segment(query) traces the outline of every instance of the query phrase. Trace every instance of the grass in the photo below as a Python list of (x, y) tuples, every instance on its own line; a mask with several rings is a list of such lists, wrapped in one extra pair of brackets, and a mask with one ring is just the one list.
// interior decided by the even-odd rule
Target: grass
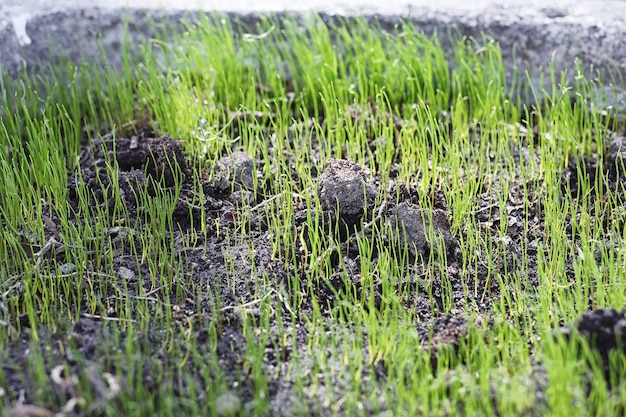
[[(144, 45), (137, 66), (127, 54), (121, 72), (106, 65), (57, 66), (48, 78), (5, 79), (1, 87), (0, 162), (0, 342), (0, 408), (8, 409), (22, 402), (69, 414), (90, 415), (611, 415), (624, 411), (624, 356), (612, 354), (611, 376), (608, 381), (596, 352), (587, 345), (554, 336), (556, 329), (592, 308), (625, 306), (625, 263), (622, 188), (612, 188), (602, 166), (608, 152), (605, 138), (618, 129), (615, 118), (603, 116), (596, 93), (602, 82), (580, 70), (576, 77), (552, 73), (554, 91), (535, 91), (520, 79), (507, 81), (498, 45), (489, 39), (456, 39), (453, 50), (444, 51), (435, 39), (406, 24), (385, 31), (367, 19), (325, 22), (319, 17), (292, 19), (263, 18), (252, 28), (217, 16), (187, 25), (174, 43), (156, 39)], [(373, 223), (371, 233), (356, 233), (346, 254), (316, 195), (318, 178), (331, 158), (346, 158), (368, 169), (380, 182), (375, 208), (404, 201), (403, 185), (427, 214), (444, 204), (459, 250), (454, 260), (441, 244), (416, 260), (407, 248), (391, 244), (383, 224)], [(173, 220), (183, 192), (183, 173), (175, 170), (174, 186), (136, 189), (137, 213), (130, 213), (114, 155), (99, 169), (110, 182), (97, 206), (93, 186), (82, 180), (81, 155), (86, 146), (133, 135), (145, 125), (181, 141), (190, 161), (193, 205), (202, 212), (183, 227)], [(253, 204), (239, 203), (233, 222), (206, 209), (203, 182), (215, 180), (217, 160), (238, 150), (254, 156)], [(180, 246), (214, 255), (207, 242), (220, 242), (220, 274), (196, 279), (203, 264)], [(437, 324), (452, 317), (463, 318), (466, 329), (451, 345), (438, 342)], [(137, 266), (120, 280), (120, 258)], [(574, 190), (563, 186), (565, 171), (578, 178)], [(415, 308), (418, 296), (433, 300), (425, 311)], [(601, 161), (588, 173), (583, 156)], [(87, 333), (97, 342), (90, 348), (80, 341)], [(270, 260), (260, 258), (267, 244)], [(93, 330), (75, 327), (96, 323)]]

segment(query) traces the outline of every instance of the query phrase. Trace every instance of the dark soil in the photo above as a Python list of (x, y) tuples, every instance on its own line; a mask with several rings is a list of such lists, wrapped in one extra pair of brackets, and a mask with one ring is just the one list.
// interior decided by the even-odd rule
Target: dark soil
[[(49, 401), (59, 409), (73, 399), (78, 382), (70, 379), (69, 374), (92, 387), (93, 397), (88, 404), (72, 406), (66, 415), (100, 415), (108, 402), (123, 398), (129, 381), (113, 379), (111, 375), (123, 375), (130, 365), (119, 361), (113, 345), (120, 349), (129, 341), (142, 347), (144, 370), (139, 376), (148, 392), (158, 393), (164, 383), (185, 396), (191, 379), (202, 389), (211, 390), (201, 371), (207, 365), (202, 362), (214, 351), (218, 361), (212, 371), (228, 387), (238, 387), (218, 400), (218, 414), (231, 415), (228, 407), (241, 415), (255, 397), (255, 386), (246, 354), (250, 340), (242, 324), (242, 314), (259, 318), (259, 304), (265, 300), (284, 313), (280, 323), (272, 316), (268, 333), (257, 339), (264, 347), (263, 370), (270, 376), (267, 392), (272, 410), (268, 415), (330, 415), (333, 411), (323, 403), (329, 392), (341, 393), (353, 388), (341, 373), (320, 382), (313, 374), (304, 390), (305, 403), (298, 399), (289, 369), (293, 351), (298, 350), (299, 366), (313, 360), (313, 354), (303, 344), (313, 332), (341, 333), (341, 328), (314, 328), (308, 319), (317, 304), (325, 316), (332, 313), (339, 294), (353, 294), (353, 300), (367, 309), (379, 309), (386, 301), (381, 276), (373, 287), (361, 285), (360, 262), (352, 244), (358, 234), (371, 234), (373, 229), (389, 231), (384, 244), (406, 246), (413, 258), (398, 285), (412, 290), (402, 306), (415, 312), (415, 329), (421, 343), (416, 349), (430, 350), (435, 373), (439, 354), (454, 352), (467, 341), (470, 310), (489, 323), (492, 305), (501, 295), (498, 281), (489, 277), (487, 262), (473, 262), (467, 269), (462, 266), (458, 242), (464, 239), (463, 229), (455, 235), (450, 229), (448, 208), (441, 190), (431, 189), (435, 210), (420, 208), (416, 184), (394, 183), (382, 184), (362, 167), (345, 159), (331, 160), (319, 176), (317, 192), (323, 205), (326, 231), (337, 236), (340, 245), (330, 250), (344, 254), (344, 266), (334, 261), (331, 279), (315, 282), (315, 300), (303, 290), (295, 312), (293, 307), (294, 275), (304, 277), (309, 260), (304, 250), (295, 262), (274, 257), (271, 237), (262, 210), (252, 211), (252, 218), (242, 219), (242, 205), (262, 205), (271, 196), (263, 183), (255, 194), (254, 183), (262, 177), (255, 170), (255, 156), (237, 152), (222, 158), (211, 173), (194, 176), (195, 167), (174, 137), (157, 136), (147, 128), (125, 139), (88, 141), (81, 154), (80, 172), (69, 171), (69, 204), (74, 210), (73, 222), (89, 223), (92, 213), (111, 213), (105, 238), (111, 242), (107, 254), (96, 253), (84, 272), (102, 299), (95, 300), (101, 307), (99, 314), (90, 314), (85, 305), (76, 312), (79, 320), (61, 320), (56, 329), (37, 329), (53, 394)], [(162, 237), (177, 257), (184, 260), (181, 276), (208, 291), (184, 295), (155, 291), (149, 278), (154, 272), (147, 263), (127, 254), (142, 251), (141, 243), (130, 244), (133, 230), (148, 227), (151, 221), (144, 196), (174, 199), (173, 209), (168, 215), (173, 231)], [(513, 191), (510, 196), (507, 236), (494, 242), (502, 256), (492, 260), (499, 274), (506, 276), (520, 270), (520, 246), (529, 246), (529, 274), (522, 277), (524, 287), (532, 292), (538, 281), (534, 271), (537, 261), (532, 242), (542, 240), (541, 184), (525, 184), (537, 197), (535, 201), (520, 202)], [(28, 317), (20, 317), (12, 324), (23, 331), (4, 349), (5, 394), (13, 402), (31, 403), (37, 379), (23, 377), (36, 338)], [(624, 348), (624, 311), (600, 310), (584, 314), (578, 322), (562, 331), (569, 336), (574, 328), (598, 350), (608, 369), (608, 352)], [(574, 159), (563, 175), (563, 191), (576, 194), (582, 166), (593, 184), (596, 176), (604, 176), (610, 190), (623, 186), (622, 136), (612, 138), (607, 159), (590, 156), (582, 162)], [(115, 340), (111, 327), (125, 324), (115, 321), (119, 304), (110, 301), (121, 295), (128, 297), (130, 306), (148, 303), (154, 311), (159, 303), (170, 303), (175, 328), (163, 329), (154, 324), (138, 331), (122, 330), (120, 340)], [(55, 244), (45, 254), (44, 264), (59, 265), (70, 275), (77, 266), (72, 264), (72, 242), (65, 242), (59, 232), (58, 219), (51, 207), (45, 207), (47, 238)], [(476, 220), (486, 229), (496, 233), (501, 226), (490, 190), (482, 190)], [(375, 390), (378, 384), (386, 384), (385, 360), (363, 368), (361, 391)], [(187, 352), (186, 339), (191, 338), (199, 350), (185, 360), (184, 379), (174, 372)], [(401, 200), (375, 204), (378, 187), (388, 187)], [(529, 219), (534, 236), (523, 236), (524, 204), (530, 204), (535, 217)], [(384, 411), (390, 399), (381, 398), (379, 403), (364, 403), (364, 416)], [(220, 321), (217, 346), (208, 346), (210, 323), (218, 316)], [(303, 204), (297, 207), (292, 227), (300, 232), (307, 214)], [(89, 188), (88, 212), (80, 201), (81, 181)], [(114, 270), (100, 270), (100, 256), (112, 257)], [(43, 249), (25, 240), (24, 246), (33, 257)], [(122, 202), (111, 199), (110, 187), (119, 186)], [(13, 416), (47, 415), (16, 408)], [(518, 149), (520, 163), (530, 156), (527, 149)], [(284, 328), (296, 339), (278, 340)], [(201, 221), (206, 221), (208, 233), (196, 233)], [(62, 376), (53, 377), (56, 365), (64, 365)], [(170, 351), (163, 350), (163, 338), (171, 338)], [(537, 398), (543, 398), (542, 383), (536, 382)], [(186, 335), (187, 323), (194, 323), (192, 336)], [(112, 280), (97, 281), (98, 274), (107, 274)], [(174, 266), (160, 265), (162, 275)], [(438, 274), (424, 279), (427, 270)], [(246, 226), (245, 236), (237, 233)]]
[(626, 354), (626, 309), (619, 311), (609, 308), (586, 312), (575, 322), (561, 328), (556, 334), (564, 336), (569, 342), (585, 344), (591, 347), (599, 356), (608, 381), (616, 381), (611, 376), (611, 372), (615, 370), (615, 363), (611, 363), (611, 354), (617, 355), (622, 354)]

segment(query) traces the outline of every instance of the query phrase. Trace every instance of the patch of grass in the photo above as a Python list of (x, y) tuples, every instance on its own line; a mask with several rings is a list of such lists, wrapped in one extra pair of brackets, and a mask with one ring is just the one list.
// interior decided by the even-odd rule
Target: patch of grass
[[(0, 343), (0, 407), (7, 409), (33, 404), (70, 415), (608, 415), (624, 412), (624, 355), (612, 350), (609, 363), (589, 343), (560, 336), (559, 327), (591, 309), (625, 305), (625, 277), (623, 173), (621, 154), (611, 153), (610, 142), (621, 134), (610, 109), (598, 109), (600, 82), (579, 72), (573, 79), (552, 72), (554, 91), (535, 91), (506, 79), (498, 44), (489, 39), (458, 38), (449, 52), (406, 22), (386, 31), (369, 19), (323, 21), (321, 17), (262, 18), (252, 27), (217, 16), (187, 24), (180, 35), (169, 32), (142, 46), (139, 64), (126, 57), (120, 71), (102, 65), (58, 66), (48, 79), (5, 79), (1, 86), (0, 161)], [(334, 157), (355, 162), (377, 183), (375, 201), (352, 224), (321, 201), (318, 184)], [(428, 248), (416, 248), (385, 220), (403, 201), (420, 208)], [(163, 134), (177, 140), (185, 151), (187, 167), (161, 147), (140, 147)], [(447, 215), (453, 247), (440, 236), (438, 213)], [(126, 149), (144, 149), (143, 165), (127, 162)], [(233, 162), (234, 173), (225, 168), (242, 153), (249, 155), (251, 167)], [(523, 102), (522, 95), (535, 97), (534, 103)]]

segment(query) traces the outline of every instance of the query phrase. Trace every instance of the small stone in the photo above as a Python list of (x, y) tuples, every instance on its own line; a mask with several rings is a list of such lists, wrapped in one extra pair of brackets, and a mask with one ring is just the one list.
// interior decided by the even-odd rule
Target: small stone
[(240, 399), (236, 394), (230, 393), (225, 393), (216, 398), (216, 411), (218, 416), (222, 416), (224, 417), (237, 415), (242, 408), (242, 404)]
[(123, 266), (118, 269), (118, 272), (121, 278), (127, 281), (132, 281), (135, 277), (135, 273), (130, 269)]
[(76, 271), (76, 265), (72, 263), (64, 263), (66, 264), (62, 264), (59, 268), (59, 272), (60, 270), (61, 274), (68, 274), (72, 273)]

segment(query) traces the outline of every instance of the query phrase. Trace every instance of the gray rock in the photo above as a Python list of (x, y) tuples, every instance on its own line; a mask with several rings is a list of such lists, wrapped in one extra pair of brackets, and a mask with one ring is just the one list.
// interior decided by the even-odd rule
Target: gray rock
[(318, 184), (318, 193), (322, 206), (326, 210), (339, 210), (339, 215), (345, 217), (361, 216), (364, 212), (364, 208), (373, 206), (378, 192), (378, 188), (369, 177), (369, 172), (358, 164), (342, 159), (329, 159), (326, 169), (320, 177)]
[(238, 414), (242, 407), (242, 403), (240, 398), (236, 395), (232, 393), (228, 392), (223, 394), (216, 398), (216, 409), (217, 415), (222, 417), (233, 416)]
[(63, 274), (68, 274), (72, 273), (76, 271), (76, 265), (72, 263), (65, 263), (61, 265), (60, 264), (59, 271)]
[(428, 256), (432, 250), (436, 253), (438, 246), (442, 243), (446, 249), (447, 255), (452, 255), (457, 247), (458, 243), (450, 231), (450, 225), (446, 213), (441, 210), (437, 209), (431, 211), (423, 209), (413, 204), (407, 202), (403, 202), (394, 207), (387, 219), (392, 235), (389, 240), (398, 243), (400, 250), (406, 245), (411, 255), (416, 257), (421, 256)]
[(118, 273), (121, 278), (128, 282), (130, 282), (134, 281), (135, 277), (135, 272), (128, 268), (123, 266), (122, 266), (118, 269)]

